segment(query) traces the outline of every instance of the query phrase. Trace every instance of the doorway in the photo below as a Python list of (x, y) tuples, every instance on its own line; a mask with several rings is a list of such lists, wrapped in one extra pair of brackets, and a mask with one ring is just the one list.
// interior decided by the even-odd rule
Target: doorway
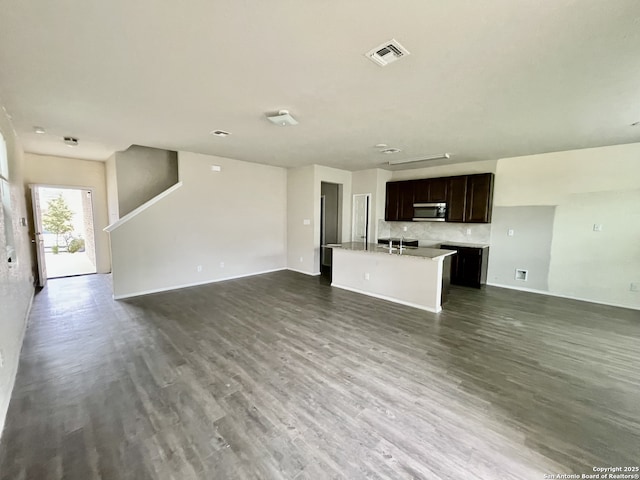
[(370, 231), (370, 194), (353, 194), (353, 213), (352, 217), (353, 221), (352, 232), (352, 242), (358, 242), (369, 243), (371, 238)]
[(93, 214), (92, 190), (87, 188), (35, 185), (31, 185), (35, 231), (39, 277), (39, 285), (43, 287), (47, 279), (96, 273), (96, 261)]
[(320, 271), (322, 275), (330, 279), (331, 277), (332, 255), (332, 249), (325, 246), (340, 243), (341, 235), (341, 203), (341, 189), (342, 185), (326, 182), (321, 182), (320, 241)]

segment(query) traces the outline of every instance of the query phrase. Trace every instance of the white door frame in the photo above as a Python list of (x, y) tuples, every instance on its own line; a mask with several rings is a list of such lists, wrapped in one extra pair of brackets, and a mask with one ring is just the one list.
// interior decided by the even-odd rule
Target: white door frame
[(366, 197), (366, 234), (365, 232), (366, 237), (364, 240), (367, 244), (371, 241), (371, 193), (366, 193), (364, 194), (353, 194), (352, 211), (352, 228), (351, 232), (352, 242), (362, 242), (363, 240), (362, 238), (355, 239), (356, 233), (356, 197)]
[[(96, 234), (95, 221), (96, 217), (94, 187), (66, 185), (42, 184), (28, 184), (32, 192), (33, 225), (34, 237), (31, 242), (36, 244), (36, 257), (39, 277), (43, 272), (45, 276), (44, 280), (38, 278), (38, 286), (44, 287), (46, 283), (46, 264), (44, 256), (40, 260), (40, 253), (38, 253), (40, 249), (39, 242), (45, 243), (38, 236), (43, 234), (38, 230), (42, 229), (41, 218), (36, 218), (36, 214), (34, 202), (34, 186), (36, 191), (41, 188), (77, 190), (89, 191), (91, 196), (91, 210), (94, 235), (94, 250), (96, 258), (96, 274), (97, 272), (97, 262), (98, 252), (96, 243)], [(44, 245), (41, 252), (44, 253)]]

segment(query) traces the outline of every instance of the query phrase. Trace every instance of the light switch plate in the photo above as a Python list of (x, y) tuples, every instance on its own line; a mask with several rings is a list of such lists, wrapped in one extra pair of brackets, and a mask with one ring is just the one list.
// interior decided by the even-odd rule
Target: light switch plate
[(603, 229), (603, 225), (601, 224), (594, 224), (593, 227), (593, 231), (596, 232), (601, 232)]

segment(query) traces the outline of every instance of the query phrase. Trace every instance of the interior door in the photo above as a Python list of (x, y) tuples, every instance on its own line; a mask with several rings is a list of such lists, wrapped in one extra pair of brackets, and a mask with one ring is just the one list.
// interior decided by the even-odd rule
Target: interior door
[(354, 242), (360, 242), (369, 243), (370, 238), (369, 233), (369, 210), (370, 194), (355, 194), (353, 197), (353, 217), (352, 240)]
[(45, 286), (47, 279), (44, 240), (42, 229), (42, 221), (39, 190), (39, 185), (30, 185), (34, 218), (34, 237), (32, 240), (36, 247), (36, 254), (38, 270), (38, 284), (41, 288)]

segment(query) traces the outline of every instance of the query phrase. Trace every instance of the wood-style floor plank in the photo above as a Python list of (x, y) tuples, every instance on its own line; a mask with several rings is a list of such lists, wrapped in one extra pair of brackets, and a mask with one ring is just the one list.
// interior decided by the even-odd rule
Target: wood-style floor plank
[(0, 451), (0, 480), (187, 479), (496, 479), (538, 479), (546, 474), (591, 472), (594, 466), (631, 466), (640, 463), (640, 312), (488, 287), (481, 290), (453, 287), (444, 311), (434, 314), (329, 287), (325, 281), (286, 271), (270, 274), (115, 302), (111, 298), (110, 277), (98, 275), (53, 280), (35, 298)]

